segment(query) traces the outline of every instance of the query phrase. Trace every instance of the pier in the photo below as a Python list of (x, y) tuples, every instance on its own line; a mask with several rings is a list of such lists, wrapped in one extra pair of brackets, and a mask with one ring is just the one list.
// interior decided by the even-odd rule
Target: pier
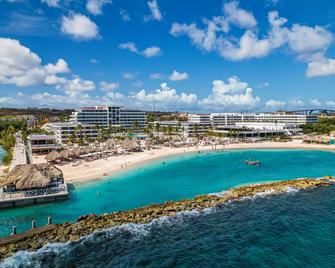
[(56, 187), (31, 191), (27, 191), (11, 192), (7, 193), (0, 190), (0, 209), (7, 208), (26, 206), (50, 202), (62, 200), (66, 200), (68, 197), (68, 192), (67, 185), (63, 183), (63, 185)]
[(25, 206), (61, 200), (68, 199), (68, 189), (66, 184), (65, 184), (62, 171), (53, 165), (49, 164), (24, 164), (26, 165), (18, 164), (0, 183), (0, 208), (8, 208), (21, 206)]

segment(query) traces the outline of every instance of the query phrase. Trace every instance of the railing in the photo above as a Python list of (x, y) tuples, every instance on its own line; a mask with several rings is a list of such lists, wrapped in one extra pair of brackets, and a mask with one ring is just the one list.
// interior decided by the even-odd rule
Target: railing
[(68, 191), (67, 186), (68, 185), (64, 184), (57, 185), (59, 186), (43, 189), (39, 189), (20, 191), (6, 192), (2, 189), (0, 192), (0, 201), (6, 201), (15, 199), (19, 199), (29, 197), (45, 196), (47, 195), (60, 193), (62, 192), (67, 193)]

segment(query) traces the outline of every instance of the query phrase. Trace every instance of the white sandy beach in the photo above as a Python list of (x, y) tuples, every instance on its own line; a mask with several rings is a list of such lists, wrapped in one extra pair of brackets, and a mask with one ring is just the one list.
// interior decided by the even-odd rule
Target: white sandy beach
[[(134, 153), (127, 155), (112, 156), (108, 158), (108, 160), (101, 159), (90, 162), (85, 162), (78, 166), (74, 166), (70, 163), (59, 167), (63, 172), (66, 183), (79, 183), (108, 177), (116, 174), (116, 173), (124, 171), (129, 168), (133, 168), (140, 164), (157, 159), (176, 155), (201, 151), (201, 152), (213, 150), (212, 146), (197, 146), (199, 147), (179, 148), (173, 148), (163, 147), (160, 149), (155, 149), (148, 151)], [(286, 148), (293, 148), (321, 150), (335, 150), (335, 145), (327, 145), (309, 144), (293, 142), (263, 142), (261, 143), (244, 143), (224, 145), (217, 146), (216, 150), (243, 149), (251, 149), (255, 148), (260, 149), (273, 148), (277, 149)], [(34, 161), (35, 163), (44, 161), (43, 157), (34, 157)]]

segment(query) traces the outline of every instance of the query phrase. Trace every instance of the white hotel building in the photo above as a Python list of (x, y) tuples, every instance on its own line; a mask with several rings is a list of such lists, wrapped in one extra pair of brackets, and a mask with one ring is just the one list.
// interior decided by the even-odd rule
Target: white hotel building
[(227, 126), (234, 125), (237, 123), (264, 122), (262, 123), (285, 123), (292, 124), (303, 125), (307, 123), (316, 123), (318, 119), (318, 115), (306, 115), (296, 114), (274, 113), (251, 113), (247, 114), (241, 113), (214, 113), (210, 115), (210, 120), (213, 127), (218, 126)]
[[(298, 114), (276, 113), (214, 113), (210, 114), (189, 114), (187, 123), (193, 126), (188, 129), (192, 129), (194, 125), (199, 126), (202, 132), (205, 129), (213, 128), (214, 131), (223, 132), (227, 132), (231, 130), (242, 132), (244, 136), (256, 134), (260, 132), (264, 132), (264, 134), (279, 133), (283, 134), (288, 133), (292, 134), (300, 132), (301, 130), (300, 126), (309, 123), (316, 123), (318, 119), (318, 115), (304, 115)], [(190, 131), (188, 134), (193, 135)]]
[(77, 109), (73, 112), (71, 116), (70, 121), (75, 123), (79, 123), (87, 125), (97, 125), (103, 128), (108, 128), (113, 126), (118, 127), (125, 129), (129, 129), (133, 127), (136, 121), (139, 127), (146, 127), (146, 114), (144, 111), (133, 109), (127, 109), (122, 107), (116, 106), (94, 106), (92, 107), (85, 107)]

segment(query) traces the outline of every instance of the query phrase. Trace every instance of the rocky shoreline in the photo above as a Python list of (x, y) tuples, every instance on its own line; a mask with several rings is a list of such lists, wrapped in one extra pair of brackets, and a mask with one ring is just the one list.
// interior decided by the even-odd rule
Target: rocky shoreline
[(192, 199), (177, 201), (169, 201), (162, 204), (155, 204), (127, 211), (115, 212), (110, 214), (98, 215), (92, 214), (79, 217), (76, 223), (72, 223), (52, 224), (14, 235), (0, 239), (0, 260), (4, 259), (21, 250), (27, 250), (32, 251), (40, 248), (48, 243), (74, 241), (79, 239), (80, 237), (88, 235), (94, 232), (128, 223), (144, 224), (163, 216), (173, 217), (178, 212), (184, 211), (201, 210), (211, 207), (217, 207), (229, 201), (235, 201), (265, 193), (278, 194), (286, 192), (291, 189), (306, 189), (314, 187), (328, 186), (334, 183), (335, 179), (331, 177), (325, 177), (320, 179), (300, 179), (261, 184), (252, 185), (235, 188), (216, 194), (210, 194), (198, 196)]

